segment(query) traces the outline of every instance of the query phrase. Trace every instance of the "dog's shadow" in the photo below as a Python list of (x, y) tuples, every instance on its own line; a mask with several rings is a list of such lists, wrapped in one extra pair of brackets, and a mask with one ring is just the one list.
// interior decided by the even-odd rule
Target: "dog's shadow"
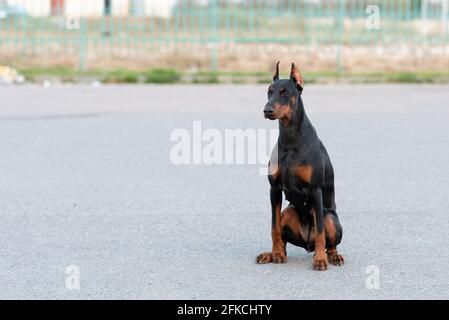
[(309, 253), (305, 250), (300, 248), (292, 247), (288, 247), (287, 245), (287, 264), (294, 264), (295, 266), (306, 267), (310, 267), (312, 263), (313, 259), (313, 253)]

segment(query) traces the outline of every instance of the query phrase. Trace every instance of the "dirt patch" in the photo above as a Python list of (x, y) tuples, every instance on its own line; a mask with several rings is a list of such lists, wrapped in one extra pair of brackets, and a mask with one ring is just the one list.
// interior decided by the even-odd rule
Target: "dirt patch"
[(177, 69), (183, 71), (208, 71), (212, 69), (231, 72), (271, 72), (275, 61), (280, 60), (286, 63), (294, 61), (309, 72), (333, 72), (340, 69), (346, 72), (426, 71), (431, 70), (449, 70), (449, 45), (432, 46), (428, 45), (364, 46), (310, 45), (254, 44), (239, 44), (233, 43), (217, 45), (173, 44), (155, 44), (129, 46), (125, 48), (110, 46), (102, 48), (94, 47), (85, 47), (86, 56), (80, 54), (79, 48), (65, 48), (55, 45), (49, 47), (34, 47), (32, 51), (25, 48), (19, 51), (4, 45), (0, 57), (0, 62), (5, 65), (11, 65), (17, 68), (50, 67), (59, 66), (74, 68), (97, 69), (122, 69), (137, 70), (159, 68)]

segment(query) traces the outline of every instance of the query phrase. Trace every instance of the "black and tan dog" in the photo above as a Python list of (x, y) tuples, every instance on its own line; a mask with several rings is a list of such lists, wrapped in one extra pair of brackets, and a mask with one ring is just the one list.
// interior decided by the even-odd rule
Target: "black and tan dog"
[[(257, 263), (283, 263), (287, 261), (286, 246), (287, 242), (306, 249), (310, 252), (315, 251), (312, 267), (316, 270), (327, 270), (328, 262), (335, 265), (342, 265), (344, 261), (342, 256), (337, 253), (337, 245), (341, 242), (342, 234), (342, 228), (337, 217), (334, 193), (334, 174), (332, 165), (327, 152), (305, 112), (301, 96), (303, 89), (303, 78), (293, 63), (292, 65), (290, 79), (279, 80), (279, 62), (278, 61), (273, 81), (268, 90), (268, 102), (264, 109), (265, 118), (279, 121), (279, 136), (277, 144), (273, 151), (269, 165), (269, 181), (271, 186), (270, 193), (272, 216), (272, 251), (260, 254), (257, 258)], [(290, 204), (281, 214), (282, 192)]]

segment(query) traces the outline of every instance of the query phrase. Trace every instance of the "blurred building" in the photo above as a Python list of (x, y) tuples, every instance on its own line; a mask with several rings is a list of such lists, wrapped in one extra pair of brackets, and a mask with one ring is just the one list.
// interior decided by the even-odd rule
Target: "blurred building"
[(7, 8), (11, 11), (16, 12), (23, 12), (29, 15), (36, 16), (47, 16), (51, 14), (51, 2), (53, 1), (47, 0), (2, 0), (2, 7)]
[[(48, 66), (58, 61), (59, 65), (72, 67), (76, 64), (81, 71), (87, 68), (129, 68), (132, 63), (136, 69), (151, 68), (178, 68), (186, 70), (198, 70), (249, 71), (272, 70), (273, 56), (281, 55), (276, 59), (301, 61), (308, 69), (319, 72), (336, 71), (340, 74), (344, 71), (363, 72), (386, 70), (417, 71), (449, 70), (449, 0), (230, 0), (0, 0), (0, 61), (18, 61), (23, 67)], [(377, 4), (378, 12), (367, 10), (370, 3)]]
[(176, 3), (176, 0), (165, 0), (161, 1), (155, 0), (2, 0), (7, 6), (14, 7), (22, 10), (31, 16), (38, 16), (61, 15), (89, 17), (96, 17), (105, 15), (120, 16), (136, 15), (137, 16), (157, 16), (166, 18), (171, 16), (172, 10)]

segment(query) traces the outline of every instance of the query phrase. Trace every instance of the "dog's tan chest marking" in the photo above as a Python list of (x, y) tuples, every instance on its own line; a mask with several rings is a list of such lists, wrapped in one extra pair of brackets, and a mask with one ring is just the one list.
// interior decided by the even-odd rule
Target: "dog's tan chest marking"
[(276, 163), (271, 163), (270, 161), (268, 168), (268, 174), (272, 176), (275, 181), (279, 178), (281, 171), (279, 165)]
[(310, 183), (312, 178), (313, 168), (311, 165), (301, 165), (294, 168), (295, 175), (303, 181), (307, 183)]

